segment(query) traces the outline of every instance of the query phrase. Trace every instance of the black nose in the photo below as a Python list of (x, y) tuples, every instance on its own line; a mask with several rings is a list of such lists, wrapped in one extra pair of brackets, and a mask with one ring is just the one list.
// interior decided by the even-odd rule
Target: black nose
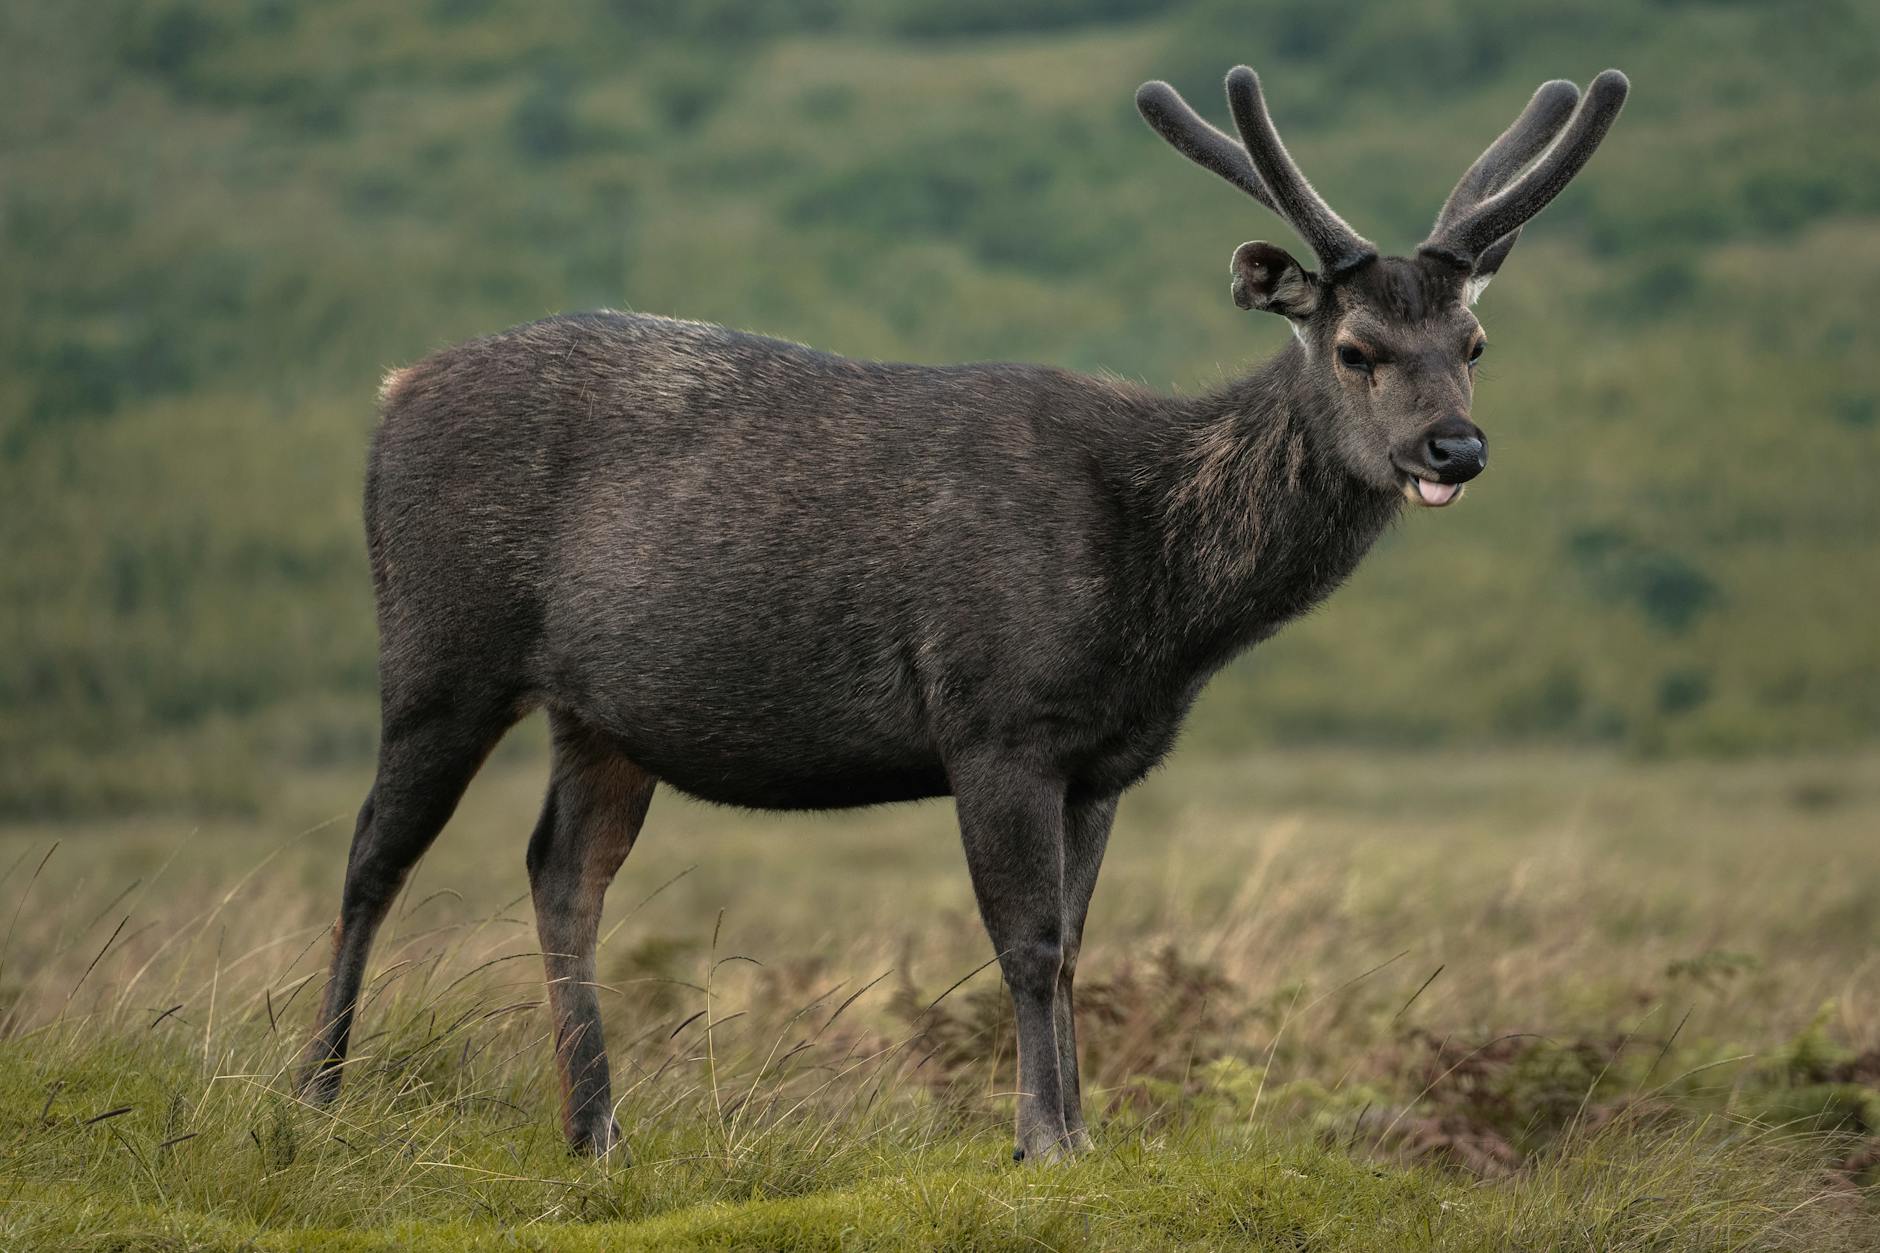
[(1452, 484), (1467, 482), (1481, 473), (1486, 464), (1486, 444), (1482, 431), (1467, 419), (1456, 414), (1440, 420), (1427, 431), (1422, 454), (1425, 467), (1437, 475), (1441, 483)]

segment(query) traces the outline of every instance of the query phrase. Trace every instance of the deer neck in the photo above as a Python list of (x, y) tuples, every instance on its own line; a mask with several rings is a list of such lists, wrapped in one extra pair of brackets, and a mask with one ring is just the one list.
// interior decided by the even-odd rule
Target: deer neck
[(1344, 469), (1320, 433), (1329, 428), (1328, 403), (1307, 374), (1305, 352), (1296, 342), (1249, 375), (1189, 404), (1165, 430), (1142, 504), (1156, 554), (1156, 635), (1170, 663), (1207, 673), (1323, 600), (1350, 572), (1398, 512), (1400, 498), (1360, 483)]

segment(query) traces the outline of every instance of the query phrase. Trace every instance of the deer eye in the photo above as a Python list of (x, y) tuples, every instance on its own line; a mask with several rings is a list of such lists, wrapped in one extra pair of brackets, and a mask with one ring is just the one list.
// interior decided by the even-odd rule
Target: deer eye
[(1486, 348), (1486, 340), (1482, 339), (1475, 342), (1468, 355), (1469, 364), (1473, 364), (1480, 360), (1484, 353)]
[(1371, 360), (1363, 350), (1350, 343), (1338, 345), (1336, 352), (1337, 358), (1340, 364), (1355, 371), (1368, 372), (1372, 365)]

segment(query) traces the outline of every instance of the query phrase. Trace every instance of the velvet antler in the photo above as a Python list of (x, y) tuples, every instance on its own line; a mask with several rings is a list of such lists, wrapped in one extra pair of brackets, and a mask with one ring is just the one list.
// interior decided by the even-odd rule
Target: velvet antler
[(1491, 273), (1512, 246), (1510, 236), (1548, 204), (1587, 163), (1621, 109), (1630, 86), (1623, 73), (1610, 68), (1596, 77), (1562, 132), (1523, 175), (1484, 198), (1479, 194), (1522, 163), (1514, 160), (1520, 150), (1546, 141), (1540, 135), (1564, 95), (1550, 83), (1541, 89), (1518, 120), (1465, 175), (1419, 251), (1448, 259), (1481, 279)]
[[(1489, 146), (1459, 180), (1440, 212), (1432, 229), (1432, 236), (1440, 235), (1481, 202), (1507, 186), (1559, 134), (1580, 99), (1579, 87), (1567, 80), (1553, 80), (1541, 85), (1514, 123)], [(1473, 266), (1472, 279), (1479, 287), (1494, 275), (1521, 233), (1519, 226), (1487, 248)]]
[(1167, 82), (1155, 81), (1144, 84), (1135, 95), (1138, 109), (1151, 127), (1182, 154), (1236, 186), (1286, 220), (1311, 247), (1330, 276), (1340, 274), (1377, 257), (1376, 248), (1350, 228), (1313, 190), (1283, 146), (1266, 110), (1256, 75), (1244, 66), (1236, 68), (1227, 78), (1228, 99), (1243, 140), (1239, 143), (1201, 118)]

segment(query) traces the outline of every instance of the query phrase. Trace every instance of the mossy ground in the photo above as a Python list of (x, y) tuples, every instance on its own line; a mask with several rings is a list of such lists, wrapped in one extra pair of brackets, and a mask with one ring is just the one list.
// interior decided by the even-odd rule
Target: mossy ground
[(1737, 1125), (1613, 1126), (1565, 1138), (1516, 1175), (1491, 1184), (1457, 1171), (1383, 1161), (1273, 1121), (1220, 1128), (1171, 1109), (1107, 1126), (1102, 1150), (1072, 1165), (1031, 1170), (1009, 1163), (1000, 1129), (948, 1127), (930, 1103), (889, 1099), (889, 1109), (810, 1112), (741, 1126), (699, 1101), (660, 1106), (658, 1124), (634, 1125), (634, 1164), (577, 1162), (563, 1150), (546, 1117), (378, 1073), (331, 1112), (298, 1106), (260, 1076), (205, 1075), (189, 1051), (77, 1041), (45, 1051), (10, 1049), (0, 1074), (0, 1125), (10, 1170), (0, 1232), (8, 1248), (537, 1249), (942, 1247), (1380, 1249), (1857, 1248), (1859, 1199), (1824, 1195), (1809, 1177), (1815, 1151), (1806, 1138)]
[(976, 925), (945, 805), (766, 820), (664, 798), (612, 896), (600, 966), (619, 1106), (632, 1161), (582, 1162), (562, 1150), (520, 856), (538, 773), (525, 743), (480, 780), (388, 925), (345, 1094), (327, 1111), (301, 1105), (286, 1078), (317, 992), (345, 825), (302, 822), (362, 782), (342, 775), (288, 779), (277, 818), (180, 830), (160, 822), (11, 830), (0, 837), (8, 927), (0, 979), (9, 1005), (0, 1047), (0, 1247), (59, 1248), (1247, 1247), (1285, 1249), (1870, 1248), (1880, 1139), (1880, 982), (1872, 952), (1880, 873), (1867, 855), (1880, 803), (1880, 763), (1861, 757), (1706, 767), (1563, 755), (1185, 757), (1125, 805), (1093, 919), (1079, 999), (1097, 1153), (1066, 1167), (1029, 1168), (1010, 1162), (1011, 1023)]

